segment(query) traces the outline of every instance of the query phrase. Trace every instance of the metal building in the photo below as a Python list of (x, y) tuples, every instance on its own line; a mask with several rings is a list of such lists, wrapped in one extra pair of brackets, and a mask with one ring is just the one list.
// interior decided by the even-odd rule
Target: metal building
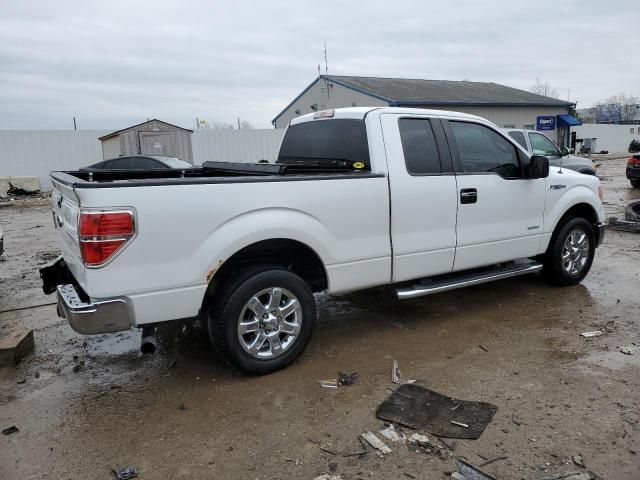
[(398, 106), (459, 111), (483, 117), (504, 128), (524, 128), (542, 130), (560, 145), (567, 145), (569, 141), (569, 127), (580, 123), (569, 114), (575, 107), (574, 103), (535, 94), (495, 83), (480, 82), (345, 76), (320, 75), (271, 121), (275, 128), (285, 128), (292, 118), (318, 110), (357, 106)]
[(193, 157), (191, 139), (193, 131), (155, 119), (110, 133), (99, 138), (102, 144), (103, 159), (107, 159), (136, 154), (159, 155), (175, 157), (193, 163)]

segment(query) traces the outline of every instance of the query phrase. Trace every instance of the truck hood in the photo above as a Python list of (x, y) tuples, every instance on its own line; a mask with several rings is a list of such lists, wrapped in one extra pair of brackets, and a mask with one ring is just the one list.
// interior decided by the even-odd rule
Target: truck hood
[(595, 172), (595, 168), (592, 161), (588, 158), (571, 155), (560, 158), (554, 158), (549, 160), (549, 165), (559, 167), (561, 163), (563, 167), (573, 170), (584, 170), (592, 172)]

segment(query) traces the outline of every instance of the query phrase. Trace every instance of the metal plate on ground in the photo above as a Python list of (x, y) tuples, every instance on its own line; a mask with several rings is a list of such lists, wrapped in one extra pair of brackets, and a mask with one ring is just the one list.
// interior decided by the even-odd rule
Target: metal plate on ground
[[(479, 402), (459, 400), (443, 395), (416, 384), (403, 384), (379, 406), (376, 414), (381, 419), (407, 426), (416, 429), (422, 429), (441, 437), (468, 439), (478, 439), (497, 411), (497, 406), (484, 402)], [(466, 429), (459, 424), (467, 425)]]

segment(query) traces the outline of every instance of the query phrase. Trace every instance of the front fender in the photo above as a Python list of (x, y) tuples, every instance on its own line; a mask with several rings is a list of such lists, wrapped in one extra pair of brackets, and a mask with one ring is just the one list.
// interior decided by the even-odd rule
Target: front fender
[(585, 185), (575, 185), (565, 189), (551, 189), (547, 190), (547, 194), (545, 214), (545, 233), (552, 234), (563, 215), (571, 208), (579, 204), (588, 204), (595, 212), (599, 222), (604, 222), (605, 218), (604, 208), (596, 193), (589, 187)]

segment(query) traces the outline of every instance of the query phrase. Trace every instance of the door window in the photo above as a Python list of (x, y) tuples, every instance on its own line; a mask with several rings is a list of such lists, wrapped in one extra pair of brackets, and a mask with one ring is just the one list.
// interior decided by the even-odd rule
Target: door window
[(508, 133), (511, 138), (512, 138), (526, 150), (528, 150), (525, 137), (523, 132), (517, 131), (512, 131), (508, 132)]
[(399, 120), (399, 127), (404, 156), (407, 170), (411, 174), (432, 174), (441, 172), (441, 167), (439, 155), (434, 134), (429, 120), (425, 119), (414, 119), (404, 118)]
[(449, 122), (457, 145), (462, 171), (469, 173), (495, 173), (505, 178), (521, 178), (522, 174), (517, 155), (516, 147), (503, 137), (491, 129), (482, 125), (463, 122)]
[(538, 155), (556, 157), (560, 156), (558, 149), (555, 144), (544, 135), (537, 133), (529, 133), (529, 139), (531, 143), (532, 152), (534, 155)]

